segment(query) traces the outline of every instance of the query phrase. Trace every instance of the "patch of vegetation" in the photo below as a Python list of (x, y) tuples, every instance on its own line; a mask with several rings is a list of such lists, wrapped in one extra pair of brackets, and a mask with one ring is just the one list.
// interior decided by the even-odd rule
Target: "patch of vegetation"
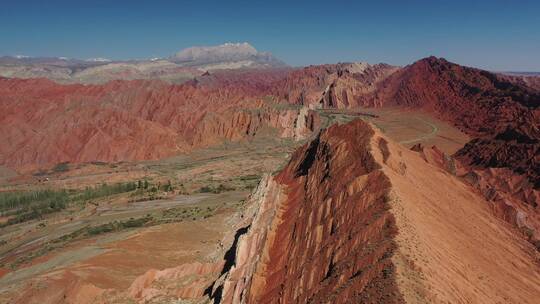
[(250, 190), (254, 189), (257, 186), (261, 179), (261, 177), (260, 175), (252, 174), (251, 175), (247, 175), (241, 176), (237, 179), (242, 183), (243, 189)]
[(212, 186), (204, 186), (199, 189), (199, 192), (202, 193), (211, 193), (218, 194), (224, 192), (237, 190), (234, 187), (222, 184), (220, 184), (216, 187)]
[(141, 201), (152, 200), (163, 199), (163, 196), (159, 195), (160, 191), (167, 192), (171, 192), (175, 190), (170, 180), (164, 184), (158, 183), (154, 185), (147, 180), (138, 180), (135, 186), (136, 191), (132, 193), (131, 197), (135, 197), (129, 201), (132, 202), (136, 202)]
[(33, 191), (27, 191), (5, 192), (0, 193), (0, 213), (4, 216), (10, 216), (7, 222), (1, 224), (0, 227), (4, 227), (10, 225), (15, 224), (34, 219), (41, 218), (43, 215), (65, 209), (69, 201), (69, 193), (65, 190), (37, 190)]
[(195, 206), (197, 207), (181, 207), (168, 209), (163, 211), (159, 219), (160, 223), (168, 223), (181, 221), (188, 220), (195, 220), (203, 218), (208, 218), (214, 215), (218, 207), (213, 207), (209, 206), (205, 207), (201, 207)]
[(200, 188), (199, 191), (201, 193), (211, 193), (213, 192), (213, 188), (210, 186), (204, 186)]
[(250, 181), (257, 180), (257, 181), (261, 179), (260, 175), (252, 174), (251, 175), (247, 175), (241, 176), (240, 175), (239, 180), (244, 181)]
[(111, 185), (105, 184), (105, 183), (98, 186), (92, 187), (86, 187), (82, 193), (78, 195), (77, 200), (87, 201), (117, 194), (129, 192), (133, 191), (137, 189), (137, 184), (133, 182), (129, 182), (125, 183), (118, 183)]
[(88, 226), (75, 231), (52, 240), (39, 247), (39, 249), (19, 258), (9, 265), (10, 269), (15, 269), (22, 264), (27, 263), (36, 258), (46, 254), (49, 252), (64, 246), (69, 242), (103, 234), (111, 232), (118, 232), (127, 229), (141, 227), (148, 225), (155, 219), (149, 214), (144, 217), (135, 219), (133, 218), (123, 221), (116, 221), (96, 226)]
[(126, 221), (116, 221), (98, 226), (83, 228), (83, 233), (79, 234), (85, 236), (92, 236), (99, 235), (105, 233), (111, 232), (115, 232), (130, 228), (135, 228), (142, 227), (154, 219), (149, 215), (145, 217), (135, 219), (133, 217)]
[(158, 185), (159, 190), (167, 192), (170, 192), (174, 190), (173, 186), (172, 185), (170, 180), (169, 179), (167, 183), (162, 185)]
[(52, 171), (56, 173), (60, 173), (69, 171), (69, 162), (61, 162), (63, 163), (59, 163), (54, 167), (53, 167)]
[(36, 171), (38, 172), (33, 173), (33, 176), (39, 177), (44, 176), (48, 174), (48, 171), (40, 169), (41, 170)]
[[(129, 192), (133, 191), (137, 189), (137, 184), (133, 182), (119, 183), (110, 185), (104, 184), (92, 187), (88, 187), (82, 191), (78, 190), (68, 190), (64, 189), (58, 190), (47, 189), (43, 190), (22, 191), (0, 192), (0, 215), (9, 217), (7, 221), (0, 224), (0, 228), (36, 219), (41, 219), (44, 215), (61, 211), (69, 207), (72, 203), (89, 201), (117, 194)], [(173, 187), (169, 184), (164, 187), (169, 189)], [(152, 190), (157, 193), (157, 188)], [(146, 187), (149, 187), (147, 183)]]

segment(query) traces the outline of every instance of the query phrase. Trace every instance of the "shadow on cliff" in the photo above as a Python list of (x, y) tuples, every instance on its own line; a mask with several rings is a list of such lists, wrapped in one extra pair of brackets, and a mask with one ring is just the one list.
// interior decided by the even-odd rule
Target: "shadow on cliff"
[[(237, 247), (241, 236), (247, 233), (251, 225), (248, 225), (237, 230), (235, 234), (234, 240), (231, 246), (225, 253), (224, 258), (225, 262), (223, 268), (221, 272), (221, 276), (227, 273), (235, 264)], [(214, 282), (205, 290), (204, 295), (208, 296), (215, 301), (213, 303), (220, 303), (222, 297), (223, 287), (221, 284), (214, 292), (213, 290), (216, 282)]]

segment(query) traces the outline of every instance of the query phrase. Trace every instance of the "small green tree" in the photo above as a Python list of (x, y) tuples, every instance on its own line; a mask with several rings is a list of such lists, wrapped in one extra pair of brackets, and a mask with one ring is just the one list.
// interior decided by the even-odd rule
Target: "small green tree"
[(145, 178), (144, 183), (144, 189), (148, 189), (149, 185), (149, 183)]

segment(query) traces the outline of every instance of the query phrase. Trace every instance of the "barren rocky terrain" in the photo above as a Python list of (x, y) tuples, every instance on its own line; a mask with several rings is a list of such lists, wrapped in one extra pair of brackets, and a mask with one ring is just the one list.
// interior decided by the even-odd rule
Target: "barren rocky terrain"
[[(441, 58), (428, 57), (401, 68), (385, 64), (343, 63), (286, 69), (277, 59), (246, 44), (227, 44), (217, 47), (194, 47), (166, 59), (144, 62), (71, 62), (27, 59), (25, 68), (18, 60), (4, 58), (0, 63), (20, 70), (0, 80), (0, 303), (535, 303), (540, 294), (540, 188), (540, 93), (536, 76), (498, 74), (458, 65)], [(66, 70), (71, 80), (65, 82), (58, 74), (31, 74), (49, 64)], [(75, 73), (82, 78), (100, 81), (73, 81)], [(190, 73), (184, 80), (178, 81), (181, 73)]]

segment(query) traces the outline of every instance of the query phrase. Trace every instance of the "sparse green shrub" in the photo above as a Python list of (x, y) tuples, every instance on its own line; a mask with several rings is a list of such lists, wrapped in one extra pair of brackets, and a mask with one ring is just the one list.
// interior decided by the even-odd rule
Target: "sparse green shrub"
[(201, 187), (199, 190), (200, 193), (213, 193), (217, 194), (228, 191), (232, 191), (236, 190), (236, 188), (222, 184), (219, 184), (218, 187), (206, 186)]
[(114, 224), (110, 223), (106, 224), (94, 227), (89, 227), (88, 230), (88, 234), (91, 235), (98, 235), (104, 233), (110, 232), (114, 230), (115, 230)]
[(41, 169), (37, 171), (38, 172), (33, 173), (33, 176), (39, 177), (44, 176), (48, 174), (48, 171)]
[(131, 181), (126, 183), (119, 183), (111, 185), (103, 184), (98, 186), (92, 187), (87, 187), (76, 199), (86, 201), (94, 199), (108, 196), (121, 193), (129, 192), (133, 191), (137, 189), (137, 185)]
[(167, 192), (173, 191), (173, 189), (170, 179), (166, 184), (162, 185), (161, 184), (160, 190)]
[(42, 217), (43, 215), (65, 209), (67, 204), (69, 201), (69, 193), (65, 190), (37, 190), (33, 191), (27, 191), (5, 192), (0, 192), (0, 214), (7, 216), (12, 216), (7, 222), (0, 225), (1, 226), (7, 226)]
[(209, 193), (213, 192), (213, 188), (209, 186), (204, 186), (200, 188), (199, 191), (201, 193)]
[(233, 187), (221, 184), (219, 184), (219, 186), (215, 189), (214, 193), (219, 193), (228, 191), (232, 191), (237, 190)]
[(141, 227), (143, 226), (153, 218), (149, 216), (146, 216), (146, 217), (135, 219), (129, 219), (128, 221), (124, 222), (122, 222), (123, 227), (126, 228), (130, 228)]
[(69, 162), (61, 162), (63, 163), (58, 163), (52, 170), (53, 172), (62, 173), (60, 172), (65, 172), (69, 170)]

